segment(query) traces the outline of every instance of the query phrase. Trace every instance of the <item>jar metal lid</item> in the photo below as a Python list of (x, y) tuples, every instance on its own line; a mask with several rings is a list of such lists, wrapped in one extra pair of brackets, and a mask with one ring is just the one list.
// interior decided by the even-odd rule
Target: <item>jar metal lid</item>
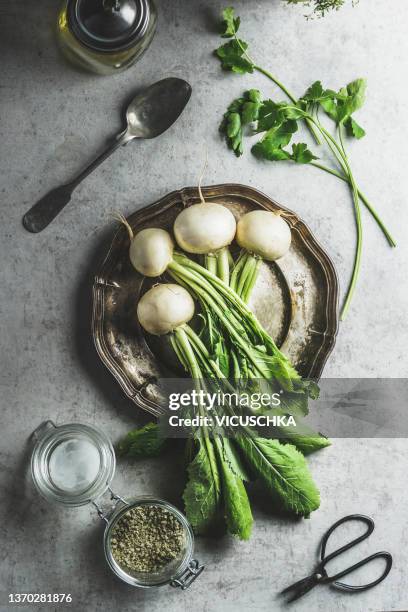
[(68, 26), (76, 38), (87, 47), (98, 52), (112, 52), (125, 50), (133, 46), (144, 37), (149, 24), (150, 12), (148, 0), (69, 0), (67, 9)]

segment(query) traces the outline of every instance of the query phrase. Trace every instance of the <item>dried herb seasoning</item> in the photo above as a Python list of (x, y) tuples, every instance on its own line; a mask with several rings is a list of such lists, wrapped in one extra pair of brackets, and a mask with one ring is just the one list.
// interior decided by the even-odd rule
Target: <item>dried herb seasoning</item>
[[(301, 4), (307, 7), (312, 8), (312, 15), (305, 15), (308, 17), (315, 15), (319, 17), (324, 17), (327, 12), (333, 10), (337, 10), (345, 4), (345, 0), (284, 0), (288, 4)], [(357, 2), (358, 0), (352, 0), (353, 7)]]
[(115, 560), (123, 569), (133, 572), (151, 573), (160, 571), (171, 562), (181, 557), (185, 548), (186, 541), (184, 527), (173, 513), (163, 507), (155, 505), (143, 505), (131, 509), (121, 517), (112, 532), (111, 543), (112, 553)]

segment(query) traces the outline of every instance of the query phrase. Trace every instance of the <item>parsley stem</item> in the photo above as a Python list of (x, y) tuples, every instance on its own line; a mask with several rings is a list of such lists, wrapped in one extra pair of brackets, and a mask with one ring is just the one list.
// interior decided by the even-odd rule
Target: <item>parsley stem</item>
[(349, 306), (351, 302), (359, 273), (361, 263), (362, 247), (363, 233), (359, 198), (357, 186), (350, 168), (344, 146), (342, 132), (342, 125), (339, 124), (338, 129), (339, 137), (344, 157), (344, 161), (348, 171), (351, 182), (356, 219), (357, 235), (357, 240), (355, 257), (352, 276), (349, 285), (341, 313), (341, 320), (344, 320), (348, 311)]
[(361, 264), (362, 244), (363, 231), (362, 228), (361, 213), (358, 189), (346, 155), (342, 136), (341, 125), (338, 130), (340, 145), (319, 121), (309, 115), (312, 121), (316, 126), (325, 138), (326, 142), (330, 141), (336, 151), (336, 159), (338, 153), (344, 166), (350, 181), (350, 186), (352, 191), (355, 214), (357, 234), (357, 241), (352, 276), (346, 294), (345, 300), (341, 312), (341, 320), (345, 319), (348, 310), (353, 296)]
[[(362, 192), (358, 188), (358, 193), (361, 200), (369, 211), (370, 213), (376, 221), (391, 247), (396, 247), (396, 243), (395, 241), (385, 226), (378, 214)], [(351, 185), (351, 179), (343, 160), (339, 153), (330, 140), (323, 132), (323, 137), (339, 163), (343, 171), (343, 175), (329, 169), (321, 167), (323, 169), (347, 182)], [(321, 124), (318, 115), (316, 113), (316, 120), (321, 127)], [(343, 143), (342, 148), (344, 155), (346, 155)]]
[[(247, 60), (252, 66), (254, 70), (256, 70), (265, 76), (281, 89), (281, 90), (288, 98), (292, 103), (297, 104), (297, 100), (293, 94), (276, 78), (273, 74), (259, 66), (254, 62), (247, 52), (245, 48), (242, 44), (236, 33), (235, 32), (234, 37), (236, 42), (239, 46)], [(309, 130), (317, 145), (321, 144), (319, 137), (311, 121), (307, 118), (305, 118), (305, 121)]]
[(346, 178), (349, 177), (349, 181), (352, 192), (356, 223), (357, 237), (356, 249), (352, 275), (346, 294), (345, 300), (341, 312), (341, 320), (345, 319), (348, 310), (353, 296), (361, 264), (362, 244), (362, 239), (363, 235), (359, 194), (357, 186), (348, 161), (344, 146), (341, 125), (338, 126), (339, 144), (320, 122), (310, 114), (304, 113), (304, 115), (309, 117), (312, 122), (322, 134), (328, 144), (343, 168), (345, 172)]
[(341, 312), (341, 320), (344, 320), (348, 311), (354, 292), (361, 264), (362, 244), (362, 240), (363, 234), (358, 190), (345, 152), (341, 129), (339, 125), (338, 134), (339, 132), (340, 146), (337, 142), (327, 130), (319, 122), (312, 118), (312, 120), (321, 132), (323, 136), (331, 142), (340, 156), (344, 165), (350, 180), (350, 184), (352, 191), (356, 222), (357, 238), (356, 248), (352, 276), (346, 294), (345, 300)]
[(293, 94), (291, 94), (287, 88), (273, 75), (268, 71), (259, 66), (254, 64), (253, 68), (274, 82), (293, 103), (296, 105), (297, 101)]
[[(370, 203), (367, 198), (364, 194), (359, 188), (358, 193), (360, 199), (373, 217), (379, 226), (390, 246), (396, 247), (396, 242), (392, 236), (379, 216), (375, 209)], [(350, 177), (324, 165), (313, 161), (309, 164), (328, 173), (350, 184)]]

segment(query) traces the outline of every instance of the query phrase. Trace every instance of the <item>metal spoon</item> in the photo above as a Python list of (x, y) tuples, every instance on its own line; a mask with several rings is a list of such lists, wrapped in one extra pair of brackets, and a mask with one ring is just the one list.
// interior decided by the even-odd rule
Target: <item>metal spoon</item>
[(112, 144), (71, 181), (52, 190), (39, 200), (23, 217), (23, 225), (30, 232), (37, 233), (43, 230), (69, 202), (73, 191), (81, 182), (85, 178), (117, 149), (135, 138), (151, 139), (160, 135), (170, 127), (181, 114), (191, 95), (191, 87), (186, 81), (176, 78), (167, 78), (155, 83), (134, 97), (126, 112), (127, 126), (124, 132), (120, 133)]

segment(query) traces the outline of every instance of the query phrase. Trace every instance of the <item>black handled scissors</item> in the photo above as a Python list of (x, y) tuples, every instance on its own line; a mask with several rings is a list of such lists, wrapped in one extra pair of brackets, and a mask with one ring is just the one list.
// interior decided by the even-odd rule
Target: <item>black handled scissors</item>
[[(328, 575), (325, 567), (328, 562), (369, 537), (373, 531), (375, 526), (374, 521), (369, 517), (357, 514), (353, 514), (342, 518), (332, 525), (323, 538), (321, 544), (320, 561), (315, 569), (314, 573), (284, 589), (281, 594), (290, 594), (287, 603), (294, 601), (305, 594), (318, 584), (331, 584), (338, 589), (351, 592), (360, 592), (372, 588), (384, 580), (390, 572), (393, 560), (392, 556), (389, 552), (383, 551), (372, 554), (364, 559), (332, 576)], [(367, 530), (360, 536), (326, 556), (326, 546), (329, 538), (336, 528), (347, 521), (359, 521), (367, 525)], [(339, 579), (349, 574), (360, 567), (367, 564), (377, 558), (384, 558), (386, 563), (383, 573), (376, 580), (364, 585), (350, 585), (339, 581)]]

